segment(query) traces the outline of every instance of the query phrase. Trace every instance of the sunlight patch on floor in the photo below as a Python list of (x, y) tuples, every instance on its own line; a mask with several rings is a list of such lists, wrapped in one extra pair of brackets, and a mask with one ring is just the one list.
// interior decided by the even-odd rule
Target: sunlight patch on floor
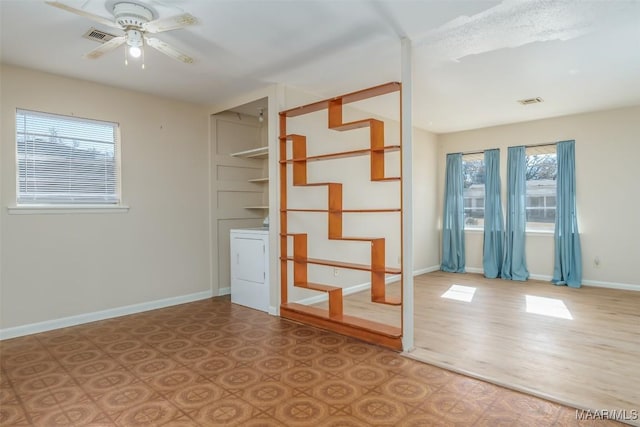
[(440, 297), (454, 300), (466, 302), (471, 302), (475, 294), (476, 288), (467, 286), (457, 285), (454, 284)]
[(538, 314), (553, 317), (572, 320), (573, 318), (570, 312), (562, 300), (558, 299), (526, 295), (526, 312), (534, 314)]

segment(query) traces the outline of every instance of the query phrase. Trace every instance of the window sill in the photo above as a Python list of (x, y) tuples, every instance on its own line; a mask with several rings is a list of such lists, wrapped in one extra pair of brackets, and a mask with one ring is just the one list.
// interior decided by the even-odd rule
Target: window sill
[(465, 228), (464, 230), (465, 232), (478, 233), (483, 233), (484, 231), (484, 229), (482, 228)]
[(554, 234), (554, 230), (528, 230), (530, 229), (526, 230), (526, 234), (539, 235), (548, 235), (553, 236)]
[(118, 213), (126, 213), (130, 210), (128, 206), (120, 205), (24, 205), (20, 206), (10, 206), (7, 208), (10, 215), (17, 214), (72, 214), (95, 214)]

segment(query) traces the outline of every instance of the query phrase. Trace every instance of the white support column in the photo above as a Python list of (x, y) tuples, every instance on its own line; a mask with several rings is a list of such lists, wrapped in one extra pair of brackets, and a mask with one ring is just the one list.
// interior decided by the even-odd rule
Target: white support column
[(411, 40), (407, 38), (401, 38), (401, 78), (402, 82), (401, 95), (402, 101), (401, 105), (402, 129), (402, 169), (403, 183), (402, 187), (403, 225), (403, 255), (402, 264), (403, 278), (402, 282), (403, 296), (403, 348), (405, 352), (413, 349), (414, 345), (414, 287), (413, 272), (414, 268), (413, 241), (413, 196), (412, 191), (413, 187), (412, 160), (413, 155), (412, 136), (412, 77), (413, 73), (412, 44)]

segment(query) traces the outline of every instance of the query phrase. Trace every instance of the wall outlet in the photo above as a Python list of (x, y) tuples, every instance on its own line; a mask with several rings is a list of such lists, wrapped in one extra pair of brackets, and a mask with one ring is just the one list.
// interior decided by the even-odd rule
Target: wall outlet
[(599, 257), (600, 256), (596, 256), (593, 261), (594, 265), (595, 268), (599, 268), (601, 263), (601, 261)]
[(333, 271), (333, 275), (335, 276), (339, 276), (339, 270), (338, 268), (334, 268)]

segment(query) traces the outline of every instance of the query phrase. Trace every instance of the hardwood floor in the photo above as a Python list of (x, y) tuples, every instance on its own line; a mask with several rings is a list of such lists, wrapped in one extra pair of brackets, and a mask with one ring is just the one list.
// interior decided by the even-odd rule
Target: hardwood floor
[[(588, 409), (625, 409), (630, 419), (640, 410), (640, 292), (615, 290), (591, 287), (576, 289), (555, 286), (541, 281), (516, 282), (485, 278), (478, 274), (456, 274), (436, 272), (415, 277), (415, 350), (408, 356), (433, 364), (573, 406)], [(399, 322), (399, 314), (392, 307), (374, 306), (367, 302), (368, 294), (364, 292), (346, 297), (345, 312), (355, 315), (375, 312), (377, 321)], [(454, 284), (475, 289), (472, 300), (468, 302), (442, 297)], [(457, 295), (463, 299), (470, 289), (461, 288)], [(390, 292), (398, 292), (398, 283), (389, 286)], [(640, 425), (637, 415), (630, 423)]]

